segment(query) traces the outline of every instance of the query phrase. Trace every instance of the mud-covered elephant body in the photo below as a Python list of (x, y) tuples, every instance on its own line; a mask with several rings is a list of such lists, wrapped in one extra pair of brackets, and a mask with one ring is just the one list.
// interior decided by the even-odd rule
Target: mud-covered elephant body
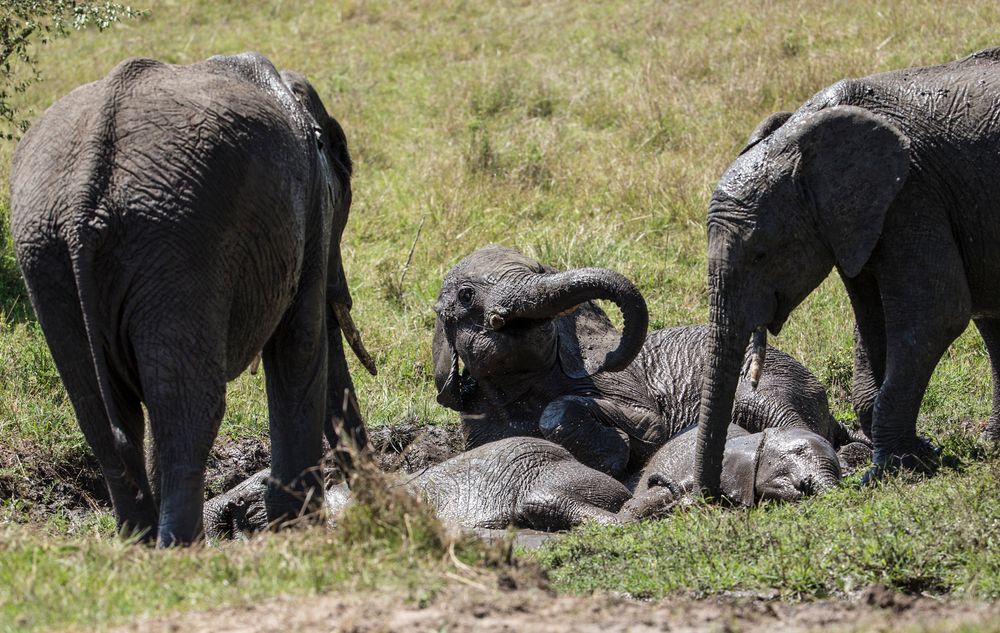
[[(732, 424), (728, 429), (725, 458), (721, 476), (721, 489), (728, 499), (741, 505), (751, 506), (761, 501), (793, 501), (834, 488), (842, 478), (838, 454), (826, 439), (807, 429), (799, 427), (769, 428), (753, 433)], [(668, 508), (683, 496), (697, 489), (694, 466), (698, 428), (693, 427), (673, 438), (651, 458), (643, 470), (634, 489), (634, 496), (621, 510), (623, 514), (640, 518), (656, 515), (664, 506)]]
[[(58, 101), (35, 123), (18, 145), (11, 171), (12, 233), (30, 297), (86, 438), (100, 460), (121, 528), (143, 532), (163, 545), (193, 541), (200, 532), (205, 462), (224, 411), (226, 382), (238, 376), (262, 349), (266, 373), (275, 479), (283, 483), (268, 490), (268, 514), (275, 518), (298, 511), (300, 502), (282, 490), (317, 488), (324, 424), (343, 416), (349, 431), (362, 429), (356, 408), (343, 406), (354, 393), (339, 333), (351, 303), (340, 255), (340, 240), (351, 202), (351, 162), (342, 128), (326, 111), (311, 85), (297, 73), (280, 73), (259, 54), (242, 54), (179, 67), (144, 59), (125, 60), (103, 79), (81, 87)], [(143, 464), (144, 420), (140, 402), (147, 406), (152, 440), (151, 478)]]
[(708, 279), (712, 333), (704, 354), (714, 359), (704, 378), (697, 471), (702, 488), (716, 490), (744, 342), (756, 328), (778, 333), (791, 311), (836, 267), (847, 289), (856, 319), (854, 405), (864, 428), (869, 427), (875, 448), (874, 476), (887, 466), (916, 465), (932, 457), (915, 432), (916, 416), (932, 371), (948, 346), (973, 318), (986, 343), (994, 371), (994, 409), (986, 433), (995, 437), (999, 433), (997, 371), (1000, 355), (1000, 219), (1000, 152), (1000, 49), (990, 49), (944, 65), (896, 71), (837, 83), (813, 97), (794, 113), (773, 114), (754, 131), (746, 148), (723, 175), (711, 200), (708, 215)]
[[(470, 447), (514, 435), (542, 436), (568, 448), (582, 463), (622, 479), (635, 472), (671, 437), (697, 423), (707, 327), (691, 326), (657, 331), (644, 338), (647, 314), (639, 292), (619, 274), (605, 269), (581, 269), (558, 272), (506, 247), (490, 246), (469, 255), (447, 273), (436, 307), (438, 317), (433, 348), (439, 402), (460, 412)], [(761, 382), (754, 388), (750, 386), (751, 351), (747, 346), (744, 340), (743, 383), (734, 421), (754, 432), (766, 427), (800, 427), (814, 430), (837, 445), (850, 441), (848, 432), (830, 416), (824, 387), (797, 361), (773, 348), (767, 350)], [(623, 309), (624, 331), (621, 337), (593, 299), (612, 299)]]
[[(540, 438), (511, 437), (467, 451), (412, 475), (397, 474), (399, 484), (425, 499), (444, 522), (464, 528), (504, 529), (510, 526), (551, 531), (567, 529), (589, 520), (609, 523), (618, 522), (616, 513), (630, 497), (629, 491), (618, 481), (579, 463), (564, 448)], [(206, 533), (211, 537), (237, 536), (267, 528), (267, 517), (262, 503), (268, 472), (262, 471), (231, 490), (207, 502), (205, 506)], [(336, 515), (350, 500), (346, 484), (329, 488), (326, 495), (332, 521), (336, 523)]]
[[(660, 516), (671, 511), (684, 494), (694, 489), (695, 428), (674, 437), (655, 453), (636, 480), (634, 498), (624, 484), (577, 461), (566, 449), (544, 439), (532, 437), (509, 437), (475, 448), (412, 474), (395, 473), (395, 481), (409, 492), (424, 499), (445, 524), (466, 529), (503, 529), (511, 527), (553, 531), (569, 529), (585, 522), (616, 523)], [(834, 487), (841, 477), (837, 454), (827, 440), (802, 428), (772, 428), (754, 434), (734, 426), (731, 431), (723, 477), (724, 488), (734, 501), (749, 506), (763, 500), (793, 501)], [(205, 532), (211, 538), (242, 537), (269, 527), (263, 500), (269, 474), (265, 469), (204, 504)], [(347, 484), (338, 484), (325, 491), (331, 526), (337, 523), (338, 515), (352, 500)]]

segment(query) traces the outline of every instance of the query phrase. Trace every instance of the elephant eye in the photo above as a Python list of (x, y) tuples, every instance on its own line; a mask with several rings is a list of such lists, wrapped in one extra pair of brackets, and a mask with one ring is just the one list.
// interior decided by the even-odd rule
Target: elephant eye
[(752, 259), (752, 263), (756, 264), (762, 262), (765, 258), (766, 260), (766, 253), (764, 252), (758, 252), (758, 253), (754, 255)]
[(459, 290), (458, 295), (459, 302), (465, 307), (467, 308), (472, 306), (475, 296), (475, 292), (473, 288), (468, 287), (464, 287)]

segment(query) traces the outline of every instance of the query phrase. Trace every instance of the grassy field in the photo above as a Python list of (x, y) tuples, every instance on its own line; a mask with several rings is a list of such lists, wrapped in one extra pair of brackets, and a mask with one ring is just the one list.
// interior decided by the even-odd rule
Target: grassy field
[[(356, 165), (352, 216), (344, 238), (345, 262), (355, 301), (354, 314), (381, 369), (375, 379), (353, 364), (362, 409), (372, 426), (410, 420), (451, 424), (456, 415), (435, 405), (429, 353), (435, 295), (444, 272), (462, 256), (490, 242), (509, 244), (553, 266), (611, 266), (632, 278), (648, 298), (653, 328), (706, 320), (704, 215), (714, 183), (758, 121), (775, 110), (794, 108), (811, 94), (843, 77), (950, 60), (995, 43), (1000, 6), (986, 0), (943, 6), (936, 2), (574, 2), (203, 1), (149, 0), (147, 16), (99, 33), (74, 34), (39, 51), (44, 80), (22, 96), (21, 106), (38, 113), (75, 86), (99, 78), (126, 56), (148, 56), (183, 64), (214, 54), (256, 50), (310, 78), (346, 131)], [(599, 588), (659, 597), (672, 590), (776, 589), (788, 598), (830, 595), (877, 581), (900, 589), (992, 599), (1000, 595), (1000, 460), (975, 448), (970, 439), (990, 409), (990, 373), (983, 344), (972, 330), (957, 341), (938, 368), (922, 406), (922, 430), (943, 442), (955, 466), (928, 482), (894, 481), (881, 489), (859, 491), (855, 484), (797, 506), (734, 512), (702, 507), (659, 523), (609, 530), (589, 527), (537, 555), (561, 590), (582, 591)], [(378, 541), (362, 553), (332, 537), (280, 535), (267, 542), (182, 553), (158, 553), (112, 543), (106, 514), (81, 522), (55, 516), (44, 526), (23, 524), (23, 500), (9, 499), (0, 513), (0, 628), (42, 628), (74, 622), (103, 623), (132, 614), (248, 600), (281, 592), (304, 593), (379, 583), (401, 565), (415, 567), (403, 584), (445, 572), (439, 555)], [(0, 224), (4, 241), (0, 269), (0, 476), (21, 477), (36, 463), (77, 459), (87, 450), (19, 280), (7, 234), (6, 183), (13, 143), (0, 144)], [(840, 282), (831, 277), (795, 312), (775, 344), (801, 359), (828, 385), (837, 415), (849, 417), (851, 312)], [(233, 438), (264, 435), (267, 424), (262, 379), (246, 375), (231, 385), (222, 433)], [(117, 589), (101, 589), (98, 580), (110, 574)], [(402, 283), (406, 257), (423, 224)], [(271, 577), (259, 569), (290, 570)]]

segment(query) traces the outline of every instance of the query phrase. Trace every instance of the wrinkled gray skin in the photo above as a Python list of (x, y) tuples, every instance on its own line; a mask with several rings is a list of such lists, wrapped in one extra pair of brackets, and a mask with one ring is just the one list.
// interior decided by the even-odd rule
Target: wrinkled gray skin
[[(603, 311), (590, 301), (602, 286), (594, 281), (604, 278), (624, 286), (617, 273), (594, 268), (557, 272), (509, 248), (490, 246), (470, 254), (447, 273), (435, 309), (438, 315), (433, 345), (438, 402), (460, 412), (470, 448), (510, 435), (540, 436), (564, 446), (586, 465), (622, 479), (638, 471), (666, 440), (697, 423), (704, 347), (709, 331), (706, 327), (682, 327), (653, 332), (646, 338), (629, 334), (630, 325), (640, 320), (645, 330), (645, 305), (637, 318), (628, 313), (642, 298), (623, 300), (626, 334), (621, 339)], [(773, 347), (767, 351), (762, 380), (754, 391), (747, 379), (741, 382), (733, 421), (753, 432), (768, 427), (800, 427), (814, 430), (838, 446), (851, 440), (847, 431), (831, 417), (824, 388), (804, 366)], [(595, 358), (616, 346), (630, 362), (612, 372), (606, 366), (587, 370)], [(500, 309), (506, 316), (502, 327), (490, 327), (491, 312)], [(751, 369), (746, 337), (741, 375), (745, 378)], [(531, 314), (519, 310), (512, 297), (531, 307)], [(577, 281), (582, 276), (592, 283), (589, 288)]]
[[(351, 303), (340, 254), (340, 240), (349, 212), (351, 163), (343, 131), (326, 110), (310, 84), (295, 72), (278, 73), (267, 59), (250, 53), (177, 67), (142, 58), (122, 62), (103, 79), (81, 87), (58, 101), (34, 124), (18, 145), (11, 170), (11, 220), (17, 255), (33, 305), (87, 441), (101, 464), (120, 528), (141, 533), (163, 546), (193, 542), (201, 532), (205, 463), (224, 411), (226, 383), (239, 375), (261, 349), (266, 375), (275, 484), (267, 491), (267, 514), (272, 520), (298, 513), (301, 505), (293, 491), (322, 490), (318, 470), (325, 424), (332, 440), (332, 422), (354, 398), (341, 341), (341, 323)], [(144, 465), (142, 402), (148, 410), (152, 442), (150, 475)], [(356, 408), (347, 406), (345, 427), (363, 445), (363, 430)]]
[[(467, 528), (503, 529), (509, 526), (550, 531), (567, 529), (589, 520), (605, 523), (618, 522), (616, 512), (631, 495), (622, 484), (608, 476), (580, 464), (562, 447), (538, 438), (516, 437), (501, 440), (463, 453), (413, 475), (401, 476), (400, 484), (426, 499), (444, 522)], [(226, 493), (207, 502), (204, 509), (206, 534), (211, 537), (240, 536), (267, 528), (268, 523), (262, 500), (269, 472), (263, 470)], [(326, 496), (332, 519), (350, 501), (347, 486), (342, 484), (328, 489)]]
[[(753, 434), (738, 426), (731, 425), (728, 430), (725, 456), (721, 478), (721, 490), (730, 501), (749, 507), (763, 500), (794, 501), (835, 487), (842, 477), (838, 454), (826, 439), (804, 428), (770, 428)], [(639, 518), (654, 516), (659, 510), (667, 508), (681, 496), (697, 489), (694, 467), (697, 429), (692, 428), (673, 438), (656, 453), (643, 470), (632, 499), (622, 509), (622, 513)]]
[(873, 440), (875, 464), (866, 481), (890, 467), (917, 467), (934, 458), (916, 434), (916, 416), (931, 373), (945, 350), (973, 318), (989, 351), (994, 377), (994, 407), (985, 435), (1000, 436), (1000, 394), (997, 377), (1000, 361), (1000, 215), (995, 211), (1000, 200), (1000, 49), (990, 49), (945, 65), (909, 69), (840, 82), (817, 94), (794, 113), (776, 113), (760, 124), (745, 148), (721, 178), (708, 210), (708, 283), (712, 332), (704, 354), (713, 360), (704, 375), (696, 468), (700, 487), (711, 494), (719, 489), (724, 447), (745, 344), (754, 329), (766, 328), (776, 335), (791, 312), (836, 266), (851, 300), (856, 320), (854, 407)]

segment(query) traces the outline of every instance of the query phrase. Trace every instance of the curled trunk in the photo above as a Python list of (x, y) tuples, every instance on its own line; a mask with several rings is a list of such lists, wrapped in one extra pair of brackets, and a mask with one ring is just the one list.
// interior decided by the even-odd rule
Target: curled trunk
[(645, 301), (635, 285), (621, 274), (607, 269), (583, 268), (564, 272), (535, 274), (499, 285), (495, 298), (487, 308), (485, 315), (485, 324), (492, 329), (500, 329), (514, 319), (550, 319), (573, 311), (578, 305), (591, 300), (610, 300), (618, 306), (622, 313), (624, 322), (622, 335), (617, 348), (607, 353), (600, 367), (600, 371), (620, 371), (630, 364), (644, 344), (648, 322), (648, 313)]

